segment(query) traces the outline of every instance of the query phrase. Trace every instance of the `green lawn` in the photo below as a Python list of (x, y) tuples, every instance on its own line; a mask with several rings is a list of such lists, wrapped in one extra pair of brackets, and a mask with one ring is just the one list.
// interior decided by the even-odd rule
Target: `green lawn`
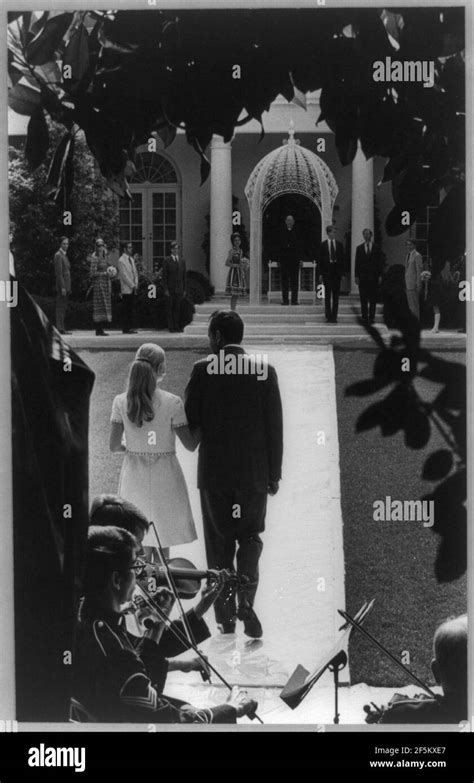
[[(389, 495), (394, 499), (417, 499), (426, 492), (428, 485), (419, 478), (426, 453), (406, 450), (401, 436), (383, 439), (377, 430), (355, 435), (355, 425), (358, 415), (368, 403), (366, 398), (345, 398), (343, 389), (351, 383), (371, 376), (374, 353), (358, 350), (335, 350), (346, 577), (346, 599), (348, 611), (355, 612), (365, 599), (375, 597), (376, 603), (365, 625), (396, 656), (408, 651), (412, 668), (418, 675), (432, 682), (429, 666), (434, 628), (448, 616), (466, 611), (466, 579), (449, 584), (438, 585), (433, 574), (433, 566), (438, 540), (436, 535), (416, 522), (373, 522), (373, 501)], [(110, 410), (114, 395), (124, 390), (129, 365), (135, 353), (131, 351), (84, 352), (80, 354), (97, 375), (92, 397), (90, 427), (90, 498), (101, 492), (116, 492), (122, 458), (110, 454), (108, 447)], [(353, 681), (379, 685), (407, 685), (403, 674), (364, 640), (354, 638), (351, 644), (351, 673)], [(162, 387), (182, 396), (194, 362), (207, 352), (168, 351), (168, 374)], [(463, 355), (452, 355), (459, 361), (464, 359)], [(436, 441), (434, 437), (429, 445), (431, 450)]]
[[(373, 502), (388, 495), (397, 500), (420, 499), (432, 486), (420, 478), (422, 465), (427, 455), (440, 443), (438, 434), (433, 434), (425, 451), (413, 451), (406, 448), (401, 434), (383, 439), (379, 429), (356, 434), (355, 425), (359, 415), (376, 397), (358, 398), (344, 396), (344, 390), (351, 383), (371, 377), (375, 353), (359, 350), (335, 350), (335, 355), (345, 559), (346, 569), (346, 601), (349, 612), (355, 612), (365, 599), (376, 598), (375, 606), (366, 621), (366, 627), (397, 657), (408, 651), (411, 669), (421, 678), (433, 682), (429, 666), (433, 633), (438, 624), (449, 616), (466, 612), (466, 578), (447, 584), (437, 584), (433, 569), (439, 538), (420, 522), (374, 522), (373, 517)], [(390, 685), (407, 684), (405, 675), (367, 641), (354, 633), (351, 648), (351, 674), (353, 682)], [(443, 358), (464, 362), (464, 354), (444, 353)]]

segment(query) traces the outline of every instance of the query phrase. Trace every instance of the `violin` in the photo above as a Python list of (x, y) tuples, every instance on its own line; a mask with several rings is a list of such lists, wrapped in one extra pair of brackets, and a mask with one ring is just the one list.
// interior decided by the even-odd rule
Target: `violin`
[[(200, 570), (195, 568), (192, 562), (182, 558), (175, 558), (167, 561), (167, 567), (160, 563), (144, 563), (142, 571), (137, 574), (135, 591), (131, 602), (124, 607), (126, 614), (132, 614), (136, 627), (134, 631), (136, 635), (152, 639), (158, 645), (165, 629), (171, 626), (168, 616), (177, 600), (194, 598), (199, 591), (202, 579), (207, 578), (216, 595), (210, 599), (210, 605), (226, 583), (230, 586), (244, 582), (227, 570)], [(203, 655), (201, 674), (203, 681), (210, 681), (210, 671), (206, 666)], [(176, 591), (176, 597), (168, 589), (168, 572), (172, 577)], [(183, 636), (182, 643), (186, 646), (186, 636)], [(175, 634), (179, 633), (176, 628), (170, 628)]]
[(167, 561), (167, 567), (160, 563), (146, 563), (141, 573), (137, 574), (137, 580), (147, 584), (142, 586), (150, 596), (154, 595), (160, 587), (168, 585), (168, 570), (173, 578), (180, 598), (185, 600), (194, 598), (199, 591), (201, 579), (208, 579), (212, 584), (223, 580), (233, 587), (244, 586), (245, 580), (227, 570), (202, 570), (196, 569), (192, 562), (184, 558), (173, 558)]

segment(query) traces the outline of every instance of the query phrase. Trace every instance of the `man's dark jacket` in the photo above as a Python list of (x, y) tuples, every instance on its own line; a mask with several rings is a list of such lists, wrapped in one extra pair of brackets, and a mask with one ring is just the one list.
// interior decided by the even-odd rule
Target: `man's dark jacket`
[[(283, 441), (282, 407), (276, 372), (271, 365), (265, 365), (269, 376), (264, 380), (259, 380), (257, 374), (212, 374), (211, 356), (195, 363), (185, 396), (186, 415), (191, 429), (202, 428), (202, 438), (199, 449), (198, 472), (198, 488), (203, 489), (250, 489), (260, 492), (267, 492), (269, 481), (278, 481), (281, 477)], [(242, 346), (225, 346), (223, 357), (229, 354), (246, 355)]]

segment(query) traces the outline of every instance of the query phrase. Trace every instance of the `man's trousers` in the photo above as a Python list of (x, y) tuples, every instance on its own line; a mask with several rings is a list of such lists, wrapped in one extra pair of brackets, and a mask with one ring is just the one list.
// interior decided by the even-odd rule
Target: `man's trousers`
[[(242, 581), (237, 590), (238, 603), (253, 606), (259, 578), (258, 562), (263, 548), (263, 543), (259, 534), (264, 530), (267, 501), (267, 493), (253, 490), (214, 490), (202, 489), (200, 493), (208, 567), (215, 569), (234, 569)], [(214, 605), (216, 621), (222, 623), (234, 620), (236, 612), (235, 590), (224, 589)]]
[(377, 279), (365, 279), (359, 278), (359, 292), (362, 318), (372, 324), (375, 318), (378, 290), (378, 283)]

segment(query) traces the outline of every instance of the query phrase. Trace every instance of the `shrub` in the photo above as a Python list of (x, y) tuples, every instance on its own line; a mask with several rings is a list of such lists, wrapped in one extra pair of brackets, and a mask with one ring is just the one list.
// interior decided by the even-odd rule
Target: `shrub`
[[(193, 302), (197, 303), (201, 303), (204, 301), (209, 301), (214, 294), (214, 288), (211, 284), (208, 277), (200, 272), (192, 270), (188, 270), (186, 277), (186, 292)], [(192, 291), (194, 290), (199, 297), (199, 299), (194, 299)], [(201, 299), (201, 294), (203, 298)]]
[(70, 244), (68, 255), (71, 262), (72, 299), (83, 300), (90, 284), (88, 255), (92, 252), (95, 238), (99, 235), (103, 237), (108, 247), (113, 249), (118, 233), (118, 199), (107, 187), (103, 178), (97, 170), (82, 133), (75, 134), (74, 183), (71, 202), (73, 226), (63, 226), (63, 205), (56, 203), (49, 198), (46, 184), (48, 169), (54, 151), (65, 130), (49, 121), (51, 144), (45, 163), (32, 171), (25, 159), (23, 148), (9, 147), (9, 194), (10, 218), (14, 226), (13, 250), (18, 278), (32, 294), (46, 297), (54, 293), (55, 285), (53, 258), (59, 246), (59, 236), (69, 236)]
[[(134, 317), (134, 323), (136, 327), (143, 328), (162, 329), (167, 327), (166, 302), (159, 280), (155, 282), (149, 278), (140, 274), (138, 292), (135, 300)], [(72, 329), (90, 329), (95, 328), (93, 321), (93, 308), (92, 295), (82, 301), (69, 300), (66, 315), (66, 327)], [(35, 300), (51, 321), (55, 324), (55, 296), (34, 295)], [(112, 318), (111, 327), (121, 328), (120, 314), (121, 302), (116, 286), (113, 286), (112, 303)], [(156, 297), (150, 297), (149, 285), (155, 285)]]

